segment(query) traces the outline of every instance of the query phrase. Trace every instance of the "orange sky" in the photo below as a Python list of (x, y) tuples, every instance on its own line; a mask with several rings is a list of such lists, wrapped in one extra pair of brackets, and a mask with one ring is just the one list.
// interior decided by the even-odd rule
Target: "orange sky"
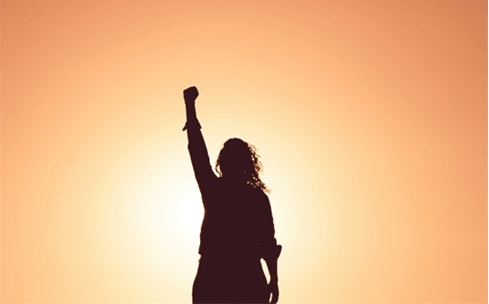
[(196, 106), (213, 163), (223, 142), (230, 137), (239, 137), (257, 146), (265, 169), (263, 180), (272, 190), (270, 197), (278, 240), (284, 247), (279, 263), (280, 302), (487, 302), (487, 214), (487, 1), (469, 0), (206, 1), (92, 0), (2, 0), (2, 109), (1, 302), (137, 302), (191, 302), (191, 286), (197, 270), (200, 220), (203, 212), (182, 129), (185, 119), (182, 90), (195, 84), (201, 93)]

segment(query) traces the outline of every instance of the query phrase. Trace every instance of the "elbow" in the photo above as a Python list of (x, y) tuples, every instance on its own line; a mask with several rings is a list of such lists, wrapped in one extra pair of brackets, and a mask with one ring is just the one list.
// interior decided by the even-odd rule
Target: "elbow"
[(282, 251), (282, 246), (280, 245), (270, 245), (262, 249), (262, 257), (267, 261), (272, 261), (277, 260), (280, 255)]

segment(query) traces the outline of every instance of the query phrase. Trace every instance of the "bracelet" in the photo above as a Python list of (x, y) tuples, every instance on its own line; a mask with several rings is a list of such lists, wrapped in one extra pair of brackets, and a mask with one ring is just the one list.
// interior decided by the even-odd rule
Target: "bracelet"
[(184, 131), (186, 130), (190, 127), (198, 127), (198, 129), (201, 129), (202, 128), (198, 120), (196, 118), (195, 120), (191, 120), (186, 122), (184, 128), (181, 130)]

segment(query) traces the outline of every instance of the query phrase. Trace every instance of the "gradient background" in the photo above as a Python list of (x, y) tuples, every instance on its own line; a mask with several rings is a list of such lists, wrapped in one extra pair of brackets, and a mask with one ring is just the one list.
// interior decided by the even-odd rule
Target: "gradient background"
[(406, 0), (270, 1), (2, 0), (2, 118), (1, 300), (8, 301), (102, 301), (191, 302), (191, 287), (198, 264), (199, 229), (203, 211), (186, 146), (183, 88), (194, 85), (202, 92), (196, 104), (213, 164), (224, 140), (236, 136), (255, 144), (263, 159), (265, 183), (274, 191), (270, 194), (278, 241), (285, 247), (279, 262), (280, 302), (488, 302), (487, 257), (487, 1), (469, 0)]

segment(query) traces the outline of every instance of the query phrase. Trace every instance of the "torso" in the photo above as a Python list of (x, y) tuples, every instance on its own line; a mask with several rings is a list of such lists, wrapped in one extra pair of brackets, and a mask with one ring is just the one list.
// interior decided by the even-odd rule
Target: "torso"
[(201, 245), (199, 249), (199, 253), (204, 254), (238, 255), (251, 256), (257, 255), (258, 243), (256, 227), (255, 222), (258, 210), (258, 201), (260, 198), (258, 190), (247, 184), (233, 184), (219, 178), (211, 191), (209, 191), (202, 197), (205, 201), (205, 212), (201, 232)]

